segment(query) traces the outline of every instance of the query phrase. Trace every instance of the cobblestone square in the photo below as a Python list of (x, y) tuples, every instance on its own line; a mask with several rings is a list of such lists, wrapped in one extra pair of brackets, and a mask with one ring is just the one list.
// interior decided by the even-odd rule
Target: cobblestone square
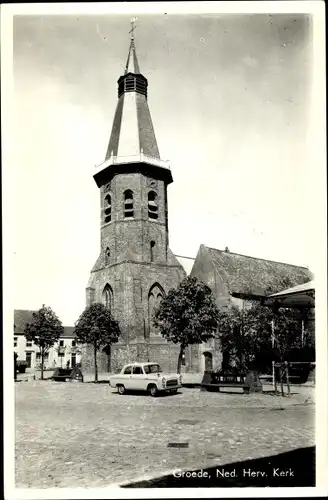
[(269, 394), (253, 394), (249, 395), (200, 392), (198, 388), (183, 388), (178, 394), (154, 398), (141, 394), (118, 395), (108, 384), (75, 384), (36, 380), (16, 383), (16, 488), (78, 487), (104, 487), (113, 484), (123, 484), (143, 478), (161, 476), (177, 469), (190, 470), (226, 464), (242, 460), (264, 457), (315, 444), (314, 421), (314, 406), (311, 388), (293, 388), (291, 398), (275, 397)]

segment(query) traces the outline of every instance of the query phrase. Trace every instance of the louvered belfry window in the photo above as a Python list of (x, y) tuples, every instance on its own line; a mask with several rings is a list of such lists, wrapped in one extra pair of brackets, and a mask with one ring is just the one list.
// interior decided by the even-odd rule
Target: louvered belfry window
[(147, 96), (147, 80), (141, 75), (129, 74), (120, 78), (118, 84), (118, 97), (119, 97), (126, 92), (136, 92), (143, 95)]
[(111, 198), (110, 194), (107, 194), (105, 197), (104, 218), (104, 222), (107, 223), (111, 222)]
[(148, 194), (148, 217), (151, 219), (158, 219), (158, 209), (157, 196), (156, 192), (152, 191), (151, 190)]
[(124, 218), (132, 218), (134, 217), (133, 198), (133, 192), (130, 190), (126, 190), (124, 193)]

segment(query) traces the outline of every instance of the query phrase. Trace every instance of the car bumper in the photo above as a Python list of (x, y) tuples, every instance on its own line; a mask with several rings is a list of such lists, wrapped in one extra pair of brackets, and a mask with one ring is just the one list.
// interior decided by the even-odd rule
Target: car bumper
[(170, 387), (165, 387), (159, 390), (166, 392), (170, 392), (172, 390), (176, 390), (182, 388), (182, 385), (180, 384), (176, 384), (178, 385), (168, 386)]

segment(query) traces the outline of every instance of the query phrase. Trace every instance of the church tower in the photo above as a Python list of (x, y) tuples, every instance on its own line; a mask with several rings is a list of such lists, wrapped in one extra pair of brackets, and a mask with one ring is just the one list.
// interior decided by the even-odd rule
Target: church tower
[[(119, 322), (122, 334), (119, 343), (114, 345), (106, 352), (107, 358), (100, 370), (117, 370), (125, 363), (137, 361), (157, 361), (166, 369), (175, 370), (177, 359), (177, 347), (167, 343), (156, 331), (152, 323), (152, 316), (155, 308), (171, 288), (176, 288), (186, 274), (184, 270), (169, 248), (167, 188), (173, 180), (169, 164), (161, 160), (147, 100), (148, 81), (140, 72), (132, 27), (130, 45), (124, 73), (118, 80), (118, 100), (105, 160), (95, 171), (94, 178), (100, 193), (100, 254), (92, 270), (86, 292), (87, 305), (96, 302), (102, 302), (111, 310), (114, 317)], [(84, 370), (93, 359), (88, 357), (88, 363), (83, 361)]]

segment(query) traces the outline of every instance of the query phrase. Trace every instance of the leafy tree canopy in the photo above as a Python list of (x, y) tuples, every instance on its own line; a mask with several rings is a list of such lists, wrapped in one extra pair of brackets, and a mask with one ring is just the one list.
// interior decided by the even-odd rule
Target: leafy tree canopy
[(170, 290), (168, 294), (162, 301), (159, 307), (155, 313), (154, 323), (161, 333), (164, 338), (176, 344), (180, 344), (184, 347), (190, 344), (198, 344), (204, 342), (213, 337), (216, 331), (219, 314), (213, 295), (209, 287), (194, 277), (187, 277), (182, 281), (177, 289)]
[(27, 323), (24, 332), (25, 336), (28, 341), (32, 341), (39, 347), (41, 351), (45, 352), (54, 345), (54, 344), (64, 332), (64, 328), (60, 320), (50, 307), (43, 305), (42, 308), (32, 314), (32, 319), (31, 323)]
[[(275, 311), (268, 307), (261, 306), (258, 302), (248, 304), (247, 308), (241, 309), (234, 307), (220, 312), (219, 319), (219, 336), (223, 351), (229, 354), (229, 361), (241, 369), (247, 369), (254, 365), (263, 369), (270, 365), (272, 361), (287, 361), (295, 351), (302, 348), (302, 316), (299, 310), (282, 308)], [(303, 340), (308, 347), (311, 343), (311, 336), (306, 329)]]
[(101, 346), (111, 345), (119, 340), (120, 330), (118, 323), (113, 318), (109, 309), (107, 309), (102, 303), (94, 303), (86, 308), (75, 324), (75, 333), (77, 341), (81, 343), (92, 344), (96, 350), (99, 350)]

